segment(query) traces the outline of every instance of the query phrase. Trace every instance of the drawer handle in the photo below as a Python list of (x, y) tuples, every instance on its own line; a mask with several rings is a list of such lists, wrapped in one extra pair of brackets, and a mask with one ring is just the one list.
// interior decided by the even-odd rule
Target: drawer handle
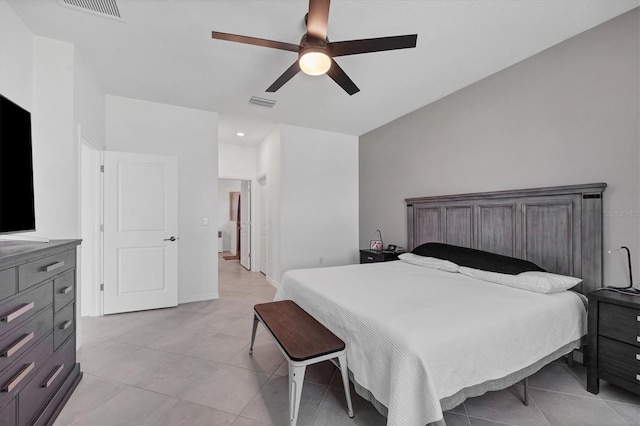
[(18, 341), (10, 347), (4, 352), (2, 354), (3, 357), (9, 358), (22, 348), (29, 342), (34, 339), (35, 333), (33, 332), (30, 333), (25, 335)]
[(640, 315), (636, 317), (637, 322), (640, 322)]
[(370, 260), (374, 260), (374, 257), (368, 256), (367, 255), (367, 259)]
[(51, 375), (47, 381), (42, 385), (43, 388), (47, 388), (51, 386), (56, 379), (64, 369), (65, 364), (61, 364)]
[(73, 286), (68, 286), (63, 288), (58, 292), (62, 294), (66, 294), (70, 293), (73, 289)]
[(25, 378), (35, 367), (35, 362), (24, 366), (16, 376), (15, 376), (3, 387), (2, 392), (10, 393), (19, 385), (21, 381), (25, 379)]
[(47, 272), (51, 272), (64, 266), (64, 261), (59, 261), (52, 264), (42, 268), (42, 271)]
[(640, 336), (637, 336), (636, 338), (638, 343), (639, 341), (640, 343)]
[(72, 322), (74, 321), (70, 320), (68, 321), (67, 321), (60, 326), (60, 329), (65, 330), (66, 330), (74, 323)]
[(636, 360), (640, 361), (640, 354), (636, 354)]
[(640, 374), (636, 374), (636, 380), (639, 381), (640, 381)]
[(35, 302), (31, 302), (28, 304), (24, 305), (2, 318), (1, 320), (8, 323), (16, 319), (27, 312), (34, 308), (35, 304)]

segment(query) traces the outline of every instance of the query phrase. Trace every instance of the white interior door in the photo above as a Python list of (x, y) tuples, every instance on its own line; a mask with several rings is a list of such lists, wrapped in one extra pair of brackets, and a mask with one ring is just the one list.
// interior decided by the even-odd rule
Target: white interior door
[(106, 314), (177, 306), (178, 256), (178, 217), (177, 157), (104, 151), (104, 303), (103, 310)]
[(266, 178), (258, 180), (259, 186), (259, 224), (260, 228), (259, 263), (259, 270), (266, 275), (267, 273), (267, 231), (268, 227), (267, 216), (267, 193)]
[(251, 269), (250, 265), (251, 247), (250, 240), (251, 242), (251, 197), (250, 193), (251, 189), (251, 181), (243, 180), (241, 183), (240, 206), (240, 264), (244, 267), (249, 270)]

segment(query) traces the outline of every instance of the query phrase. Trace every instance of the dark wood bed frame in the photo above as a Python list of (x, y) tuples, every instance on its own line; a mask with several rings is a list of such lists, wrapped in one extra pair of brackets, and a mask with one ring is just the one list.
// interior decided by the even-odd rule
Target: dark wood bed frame
[(425, 242), (439, 242), (478, 249), (532, 261), (550, 272), (582, 278), (583, 282), (576, 290), (586, 293), (602, 286), (603, 279), (602, 264), (602, 221), (603, 213), (602, 196), (607, 183), (588, 184), (429, 197), (407, 198), (408, 251)]

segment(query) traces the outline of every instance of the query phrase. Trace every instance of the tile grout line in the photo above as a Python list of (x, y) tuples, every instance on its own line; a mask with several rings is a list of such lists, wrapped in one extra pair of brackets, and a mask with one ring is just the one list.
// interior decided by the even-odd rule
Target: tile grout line
[(575, 377), (580, 383), (586, 387), (586, 383), (576, 374), (566, 365), (564, 364), (562, 364), (565, 369), (569, 371), (569, 373)]
[(468, 416), (469, 421), (471, 424), (471, 418), (493, 423), (498, 425), (505, 426), (513, 426), (512, 424), (508, 423), (501, 422), (482, 417), (474, 416)]
[(609, 409), (611, 411), (625, 424), (633, 426), (633, 424), (628, 422), (628, 421), (619, 414), (618, 413), (617, 411), (613, 409), (609, 403), (609, 401), (603, 400), (602, 400)]
[[(336, 373), (336, 371), (334, 371), (329, 381), (329, 384), (327, 384), (325, 390), (321, 399), (316, 408), (313, 416), (311, 421), (311, 425), (314, 425), (318, 415), (320, 406), (321, 406), (325, 399), (329, 391), (330, 387), (330, 385)], [(355, 411), (354, 413), (354, 418), (355, 416)]]
[(540, 408), (535, 401), (536, 400), (532, 397), (534, 396), (530, 394), (528, 396), (528, 400), (532, 402), (535, 406), (538, 411), (543, 417), (547, 422), (549, 426), (553, 425), (544, 413)]

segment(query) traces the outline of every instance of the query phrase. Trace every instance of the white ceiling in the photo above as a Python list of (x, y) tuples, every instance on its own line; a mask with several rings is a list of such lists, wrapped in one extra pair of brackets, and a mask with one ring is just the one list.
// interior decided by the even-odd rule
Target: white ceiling
[[(12, 7), (35, 34), (73, 43), (106, 92), (110, 94), (220, 112), (221, 143), (235, 143), (237, 130), (246, 132), (243, 144), (256, 144), (278, 122), (357, 135), (365, 133), (638, 6), (640, 0), (472, 0), (357, 1), (333, 0), (330, 10), (328, 36), (333, 41), (418, 33), (417, 48), (342, 57), (335, 59), (362, 91), (350, 97), (327, 76), (313, 77), (300, 73), (273, 95), (264, 90), (297, 59), (296, 53), (211, 39), (211, 30), (297, 43), (304, 32), (303, 18), (309, 5), (305, 0), (258, 1), (220, 0), (116, 0), (124, 23), (61, 6), (56, 0), (8, 0)], [(277, 100), (277, 105), (271, 109), (248, 104), (251, 95)]]

